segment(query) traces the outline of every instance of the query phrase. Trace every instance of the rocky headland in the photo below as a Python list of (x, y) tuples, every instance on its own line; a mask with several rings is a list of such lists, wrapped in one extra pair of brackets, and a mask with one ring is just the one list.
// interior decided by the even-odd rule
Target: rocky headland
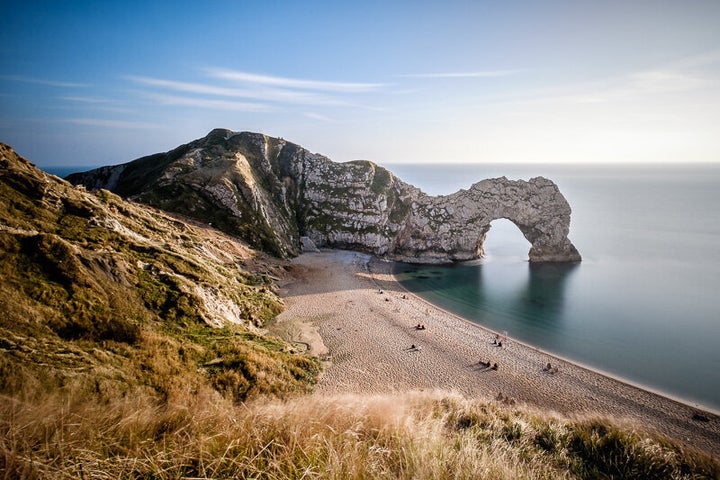
[(576, 262), (582, 258), (568, 238), (571, 208), (553, 181), (541, 177), (514, 181), (504, 177), (480, 181), (468, 189), (445, 196), (431, 196), (397, 178), (388, 170), (368, 161), (337, 163), (285, 140), (255, 133), (215, 129), (205, 137), (169, 151), (141, 158), (125, 164), (105, 167), (69, 176), (68, 180), (91, 189), (107, 189), (125, 197), (205, 221), (228, 233), (239, 236), (256, 247), (280, 257), (295, 256), (301, 252), (304, 236), (318, 246), (359, 250), (392, 259), (414, 262), (435, 263), (475, 259), (483, 256), (483, 242), (493, 220), (505, 217), (516, 225), (530, 242), (529, 261), (534, 262)]

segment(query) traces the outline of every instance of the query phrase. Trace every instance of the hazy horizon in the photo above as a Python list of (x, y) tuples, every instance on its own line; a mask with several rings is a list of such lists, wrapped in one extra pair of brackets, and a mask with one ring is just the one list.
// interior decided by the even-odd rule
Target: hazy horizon
[(263, 3), (227, 1), (201, 2), (3, 2), (0, 8), (0, 139), (41, 167), (114, 165), (175, 147), (205, 135), (214, 128), (259, 132), (284, 138), (339, 162), (366, 158), (380, 165), (403, 163), (603, 163), (719, 163), (720, 154), (720, 3), (715, 1), (553, 2), (400, 1), (347, 4), (325, 1)]

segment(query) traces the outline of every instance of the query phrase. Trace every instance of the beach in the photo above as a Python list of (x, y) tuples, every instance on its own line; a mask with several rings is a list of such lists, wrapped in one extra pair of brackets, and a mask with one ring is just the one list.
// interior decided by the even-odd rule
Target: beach
[(325, 368), (315, 390), (315, 395), (343, 393), (383, 393), (429, 390), (456, 392), (470, 398), (522, 406), (572, 417), (605, 416), (623, 424), (657, 431), (720, 457), (720, 418), (714, 414), (574, 364), (490, 331), (434, 306), (405, 290), (393, 277), (390, 264), (365, 254), (338, 250), (325, 250), (319, 253), (305, 253), (291, 262), (290, 277), (279, 284), (286, 309), (269, 327), (271, 332), (288, 340), (300, 351), (308, 351), (324, 360)]

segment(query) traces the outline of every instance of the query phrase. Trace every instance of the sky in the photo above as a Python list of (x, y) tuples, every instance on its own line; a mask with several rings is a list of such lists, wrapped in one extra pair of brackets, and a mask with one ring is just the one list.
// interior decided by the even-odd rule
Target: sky
[(203, 137), (214, 128), (259, 132), (287, 139), (339, 162), (365, 158), (378, 163), (615, 163), (720, 162), (720, 2), (695, 0), (439, 1), (258, 1), (60, 1), (0, 1), (0, 139), (39, 166), (95, 166), (122, 163)]

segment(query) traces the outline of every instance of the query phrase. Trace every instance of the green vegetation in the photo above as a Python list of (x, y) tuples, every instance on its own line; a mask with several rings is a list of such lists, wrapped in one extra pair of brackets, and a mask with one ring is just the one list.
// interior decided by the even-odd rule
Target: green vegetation
[(372, 182), (370, 186), (370, 190), (374, 193), (379, 195), (386, 192), (386, 191), (390, 185), (391, 179), (391, 173), (387, 170), (381, 167), (374, 166), (373, 173)]

